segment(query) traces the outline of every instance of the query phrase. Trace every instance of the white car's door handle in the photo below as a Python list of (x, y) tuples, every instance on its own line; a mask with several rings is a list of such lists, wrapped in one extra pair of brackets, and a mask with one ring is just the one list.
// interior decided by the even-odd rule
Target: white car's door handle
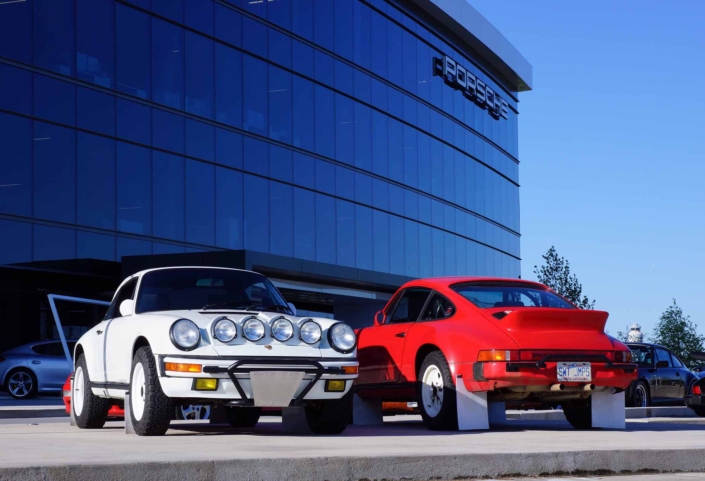
[(100, 335), (104, 332), (101, 330), (97, 330), (96, 333), (98, 335)]

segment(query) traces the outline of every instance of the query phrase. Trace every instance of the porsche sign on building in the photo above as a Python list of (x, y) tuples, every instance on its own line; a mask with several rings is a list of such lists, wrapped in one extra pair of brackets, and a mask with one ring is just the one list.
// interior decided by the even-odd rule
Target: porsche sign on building
[[(366, 325), (400, 284), (417, 277), (460, 275), (520, 276), (518, 121), (518, 93), (532, 89), (532, 68), (512, 44), (464, 0), (21, 0), (0, 3), (0, 326), (0, 352), (20, 344), (58, 337), (47, 294), (109, 300), (124, 277), (149, 268), (186, 265), (242, 268), (264, 273), (302, 314), (335, 318)], [(77, 339), (103, 314), (104, 306), (63, 302), (57, 306), (66, 338)]]

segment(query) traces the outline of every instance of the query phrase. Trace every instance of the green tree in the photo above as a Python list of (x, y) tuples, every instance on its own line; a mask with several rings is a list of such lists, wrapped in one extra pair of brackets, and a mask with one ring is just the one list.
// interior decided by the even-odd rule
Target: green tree
[(685, 363), (687, 367), (692, 368), (701, 363), (691, 357), (690, 353), (694, 351), (703, 351), (703, 345), (705, 341), (705, 336), (697, 334), (697, 325), (690, 321), (690, 316), (684, 315), (682, 310), (677, 304), (675, 299), (673, 299), (673, 304), (661, 315), (660, 320), (655, 329), (652, 338), (653, 342), (665, 346), (675, 354)]
[[(628, 341), (628, 333), (624, 332), (620, 330), (619, 332), (618, 330), (615, 337), (617, 337), (615, 338), (625, 343)], [(609, 332), (605, 332), (608, 334), (609, 334)]]
[(540, 268), (534, 265), (534, 272), (539, 282), (547, 286), (572, 302), (580, 308), (589, 310), (594, 309), (595, 300), (592, 301), (582, 294), (582, 285), (574, 274), (571, 275), (569, 262), (564, 258), (559, 256), (554, 246), (552, 246), (543, 257), (545, 263)]

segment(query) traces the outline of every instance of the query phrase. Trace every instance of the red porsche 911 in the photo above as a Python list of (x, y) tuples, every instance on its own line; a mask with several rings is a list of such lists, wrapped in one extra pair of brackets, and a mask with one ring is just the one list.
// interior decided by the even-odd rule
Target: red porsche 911
[(569, 422), (576, 428), (592, 428), (591, 396), (597, 393), (620, 393), (637, 377), (637, 368), (626, 345), (604, 333), (608, 312), (580, 309), (542, 284), (515, 279), (454, 277), (415, 280), (402, 286), (374, 320), (374, 325), (360, 330), (358, 337), (359, 378), (356, 382), (356, 393), (365, 400), (417, 402), (424, 421), (432, 429), (458, 429), (458, 420), (456, 382), (468, 393), (483, 393), (487, 402), (536, 403), (561, 406)]

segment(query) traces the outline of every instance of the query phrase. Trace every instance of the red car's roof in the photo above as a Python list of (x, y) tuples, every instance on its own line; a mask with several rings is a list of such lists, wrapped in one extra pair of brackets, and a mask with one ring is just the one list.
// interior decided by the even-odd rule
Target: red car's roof
[(449, 276), (447, 277), (439, 277), (419, 279), (406, 283), (405, 286), (420, 285), (434, 285), (446, 287), (455, 284), (469, 282), (503, 282), (522, 283), (535, 286), (546, 289), (545, 285), (535, 282), (521, 279), (511, 278), (491, 277)]

